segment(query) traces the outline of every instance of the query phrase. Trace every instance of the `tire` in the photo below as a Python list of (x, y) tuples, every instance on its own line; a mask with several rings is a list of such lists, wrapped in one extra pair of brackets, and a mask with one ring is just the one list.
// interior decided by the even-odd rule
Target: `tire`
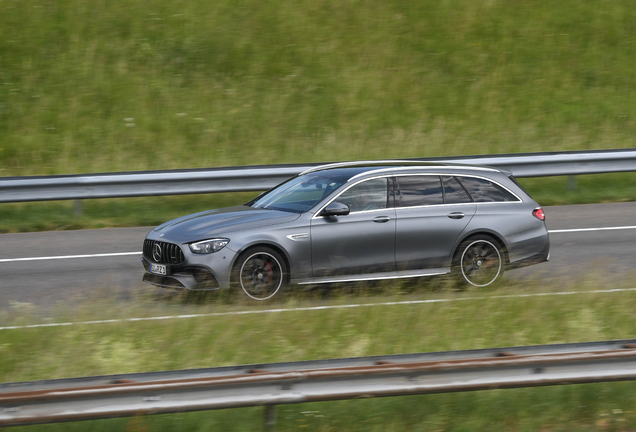
[(232, 277), (233, 285), (246, 296), (253, 300), (260, 301), (270, 300), (279, 295), (283, 292), (287, 284), (288, 272), (286, 264), (279, 253), (267, 247), (257, 247), (247, 251), (240, 256), (234, 267)]
[(498, 242), (489, 236), (481, 235), (464, 240), (457, 248), (453, 262), (453, 271), (455, 278), (459, 285), (464, 286), (486, 287), (496, 282), (502, 276), (504, 269), (504, 254), (502, 249)]

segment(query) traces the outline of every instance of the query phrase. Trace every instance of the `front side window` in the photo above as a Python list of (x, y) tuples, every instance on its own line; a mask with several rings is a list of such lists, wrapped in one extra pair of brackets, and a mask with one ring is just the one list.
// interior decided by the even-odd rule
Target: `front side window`
[(499, 185), (483, 178), (467, 177), (459, 177), (459, 180), (469, 193), (475, 202), (510, 202), (519, 201), (519, 199), (510, 192)]
[(443, 204), (442, 188), (439, 175), (421, 175), (419, 176), (402, 176), (398, 177), (400, 205), (403, 207), (407, 207), (431, 205)]
[(379, 178), (361, 182), (343, 192), (335, 201), (345, 204), (350, 207), (350, 212), (356, 212), (383, 209), (387, 208), (388, 186), (388, 182), (386, 178)]

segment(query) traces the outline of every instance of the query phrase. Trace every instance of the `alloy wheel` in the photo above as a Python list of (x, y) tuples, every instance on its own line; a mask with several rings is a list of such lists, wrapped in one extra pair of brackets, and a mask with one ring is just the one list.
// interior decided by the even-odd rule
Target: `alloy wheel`
[(463, 251), (460, 260), (461, 271), (465, 281), (474, 286), (479, 287), (484, 287), (493, 283), (498, 277), (501, 272), (502, 264), (501, 255), (498, 248), (492, 243), (486, 240), (476, 240), (466, 246)]
[(246, 258), (241, 267), (239, 273), (239, 277), (240, 285), (246, 295), (255, 300), (267, 300), (276, 295), (283, 285), (285, 276), (283, 268), (280, 262), (274, 255), (267, 252), (256, 252)]

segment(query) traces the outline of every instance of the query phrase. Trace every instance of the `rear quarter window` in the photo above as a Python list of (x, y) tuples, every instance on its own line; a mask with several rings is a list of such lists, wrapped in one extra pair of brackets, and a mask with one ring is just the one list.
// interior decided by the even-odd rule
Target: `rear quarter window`
[(469, 193), (475, 202), (516, 202), (520, 201), (516, 196), (501, 186), (486, 179), (473, 177), (457, 177)]

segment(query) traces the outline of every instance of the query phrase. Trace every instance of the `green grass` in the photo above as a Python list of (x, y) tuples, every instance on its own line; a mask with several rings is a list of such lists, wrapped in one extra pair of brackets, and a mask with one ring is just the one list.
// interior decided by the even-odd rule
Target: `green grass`
[(91, 229), (110, 227), (156, 226), (168, 220), (187, 214), (214, 208), (242, 204), (254, 197), (258, 193), (236, 193), (230, 194), (175, 196), (95, 200), (87, 200), (79, 203), (81, 210), (79, 215), (76, 214), (76, 203), (71, 201), (6, 204), (0, 204), (0, 233), (58, 230)]
[(617, 202), (636, 201), (636, 173), (613, 173), (609, 174), (584, 175), (571, 177), (530, 178), (518, 179), (523, 186), (537, 202), (543, 206)]
[[(149, 1), (6, 0), (0, 4), (0, 176), (18, 176), (375, 159), (634, 147), (636, 132), (636, 72), (632, 65), (636, 50), (636, 9), (629, 0), (582, 2), (576, 0), (515, 2), (454, 0), (448, 1), (349, 0), (335, 3), (323, 0)], [(72, 202), (0, 205), (0, 232), (158, 224), (180, 214), (246, 200), (228, 196), (85, 201), (83, 217), (75, 218)], [(633, 175), (618, 175), (623, 185), (617, 188), (611, 181), (581, 180), (578, 192), (568, 191), (563, 179), (523, 180), (542, 205), (634, 200)]]
[[(393, 300), (433, 299), (464, 300), (436, 303), (204, 317), (162, 321), (129, 322), (0, 331), (0, 382), (246, 364), (435, 351), (632, 338), (636, 330), (633, 314), (636, 292), (593, 293), (589, 291), (604, 286), (600, 275), (588, 274), (559, 290), (588, 291), (582, 294), (515, 298), (501, 295), (554, 292), (543, 287), (539, 280), (481, 291), (452, 292), (434, 283), (338, 289), (325, 299), (311, 292), (288, 296), (275, 308), (326, 304), (370, 303)], [(629, 382), (375, 399), (279, 406), (279, 430), (295, 430), (303, 425), (319, 430), (463, 431), (468, 430), (553, 431), (580, 430), (589, 431), (626, 430), (636, 427), (634, 383)], [(127, 305), (115, 304), (110, 290), (106, 289), (82, 305), (57, 310), (59, 315), (46, 322), (91, 320), (186, 313), (207, 313), (262, 308), (218, 301), (213, 297), (195, 297), (183, 295), (141, 295)], [(256, 408), (67, 424), (23, 429), (120, 430), (253, 430), (262, 428), (262, 408)], [(37, 310), (18, 304), (0, 315), (1, 325), (42, 322)]]
[(324, 0), (144, 1), (6, 0), (0, 6), (0, 175), (11, 176), (341, 160), (416, 157), (633, 147), (636, 127), (636, 71), (632, 65), (636, 49), (636, 10), (630, 0), (508, 2), (488, 0), (415, 1), (381, 0), (349, 0), (336, 3)]

